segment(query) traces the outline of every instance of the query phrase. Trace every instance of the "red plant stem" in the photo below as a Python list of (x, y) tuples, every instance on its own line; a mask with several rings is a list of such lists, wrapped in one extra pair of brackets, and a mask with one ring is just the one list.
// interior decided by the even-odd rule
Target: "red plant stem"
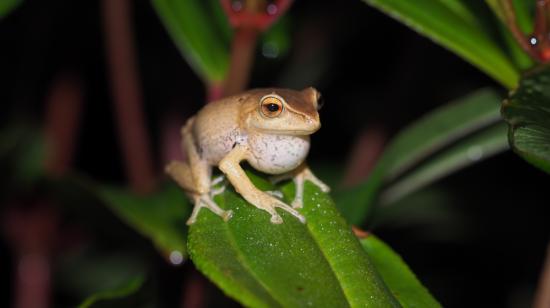
[(49, 144), (45, 165), (47, 172), (51, 175), (60, 176), (67, 172), (71, 164), (74, 153), (76, 136), (78, 131), (78, 126), (83, 103), (82, 87), (79, 78), (71, 74), (63, 73), (56, 77), (53, 83), (51, 90), (47, 99), (47, 105), (45, 119), (45, 132), (48, 146)]
[(541, 42), (545, 39), (544, 37), (547, 33), (547, 10), (548, 0), (536, 0), (536, 9), (535, 24), (533, 36), (536, 37), (539, 42)]
[[(18, 204), (6, 209), (3, 224), (4, 232), (12, 247), (16, 261), (16, 268), (14, 288), (14, 307), (19, 308), (34, 307), (38, 308), (50, 306), (51, 288), (51, 262), (57, 239), (59, 235), (57, 214), (55, 209), (48, 200), (32, 201), (30, 208), (24, 209)], [(66, 173), (71, 165), (83, 102), (82, 88), (79, 77), (66, 73), (61, 73), (54, 78), (46, 101), (45, 122), (44, 126), (47, 148), (45, 165), (46, 173), (55, 176), (60, 176)]]
[(103, 0), (104, 30), (106, 41), (107, 56), (109, 64), (112, 92), (116, 115), (120, 142), (122, 146), (126, 172), (131, 188), (138, 193), (146, 193), (152, 191), (154, 187), (154, 170), (151, 155), (148, 135), (144, 124), (145, 122), (142, 107), (143, 103), (139, 83), (139, 75), (136, 63), (133, 36), (132, 22), (130, 14), (130, 4), (128, 0)]
[(206, 302), (205, 293), (206, 283), (205, 279), (200, 274), (195, 271), (193, 271), (186, 280), (184, 284), (182, 289), (183, 289), (181, 301), (181, 308), (198, 308), (205, 307)]
[(356, 141), (351, 151), (351, 156), (347, 165), (345, 174), (342, 183), (341, 183), (343, 187), (349, 187), (358, 183), (367, 177), (370, 173), (384, 149), (384, 145), (386, 140), (386, 134), (382, 127), (376, 126), (371, 126), (361, 133), (361, 134)]
[(208, 85), (207, 94), (207, 103), (210, 102), (218, 100), (222, 98), (223, 98), (223, 94), (224, 90), (223, 84), (217, 83), (212, 83)]
[(230, 65), (224, 88), (223, 95), (228, 96), (236, 94), (242, 91), (247, 87), (254, 58), (254, 54), (258, 35), (258, 30), (250, 27), (243, 27), (237, 29), (233, 40), (230, 61)]
[(533, 306), (535, 308), (545, 308), (550, 307), (550, 242), (547, 247), (545, 262), (543, 266), (539, 280), (538, 286), (535, 294)]
[(515, 11), (513, 5), (512, 0), (501, 0), (502, 7), (504, 11), (504, 14), (506, 19), (506, 23), (513, 36), (523, 50), (533, 59), (540, 62), (541, 60), (540, 56), (535, 50), (530, 43), (528, 39), (518, 26)]

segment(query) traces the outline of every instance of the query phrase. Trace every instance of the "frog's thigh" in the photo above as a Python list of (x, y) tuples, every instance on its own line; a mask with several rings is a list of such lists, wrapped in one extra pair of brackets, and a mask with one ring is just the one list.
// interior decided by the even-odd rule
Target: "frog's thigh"
[(167, 165), (165, 169), (166, 173), (170, 175), (184, 190), (194, 193), (198, 193), (193, 178), (191, 171), (188, 164), (180, 161), (172, 161)]
[(210, 189), (211, 167), (206, 160), (201, 159), (196, 147), (196, 144), (190, 128), (192, 127), (193, 120), (190, 120), (182, 130), (182, 134), (183, 140), (182, 145), (183, 149), (186, 153), (189, 161), (190, 170), (195, 188), (198, 193), (202, 194), (209, 193)]

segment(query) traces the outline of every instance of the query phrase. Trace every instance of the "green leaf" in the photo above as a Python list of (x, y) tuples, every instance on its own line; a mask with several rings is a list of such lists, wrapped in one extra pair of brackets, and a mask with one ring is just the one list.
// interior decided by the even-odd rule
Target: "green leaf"
[(106, 186), (101, 186), (97, 188), (97, 192), (100, 197), (113, 212), (124, 221), (146, 237), (151, 239), (158, 249), (175, 264), (181, 263), (186, 256), (187, 251), (185, 239), (186, 233), (185, 221), (190, 213), (190, 207), (187, 199), (181, 190), (174, 183), (166, 186), (158, 192), (148, 196), (138, 196), (124, 189)]
[(0, 133), (0, 161), (3, 175), (8, 179), (8, 183), (14, 185), (9, 190), (22, 187), (31, 187), (39, 179), (44, 176), (47, 147), (46, 141), (42, 133), (37, 128), (23, 124), (15, 124), (6, 127)]
[(4, 0), (0, 1), (0, 18), (3, 17), (8, 14), (18, 6), (22, 3), (22, 0)]
[(373, 235), (370, 235), (366, 238), (361, 240), (361, 244), (370, 257), (373, 263), (387, 285), (403, 307), (417, 307), (421, 308), (438, 307), (442, 307), (431, 295), (428, 290), (424, 287), (400, 256), (395, 252), (385, 243)]
[(509, 148), (506, 133), (506, 127), (505, 123), (499, 123), (485, 129), (480, 132), (462, 140), (452, 146), (433, 156), (430, 160), (416, 168), (412, 172), (401, 178), (391, 185), (380, 194), (380, 205), (390, 204), (397, 201), (405, 196), (426, 186), (452, 173), (465, 167), (502, 152)]
[[(351, 189), (336, 193), (336, 202), (349, 222), (356, 224), (363, 222), (383, 185), (396, 179), (403, 174), (443, 149), (476, 132), (487, 129), (493, 124), (498, 123), (501, 119), (499, 112), (500, 99), (493, 90), (485, 89), (474, 92), (456, 102), (444, 106), (432, 112), (420, 119), (397, 135), (386, 149), (381, 158), (377, 163), (367, 181)], [(445, 168), (438, 171), (451, 170), (468, 165), (468, 161), (452, 159), (454, 161), (444, 162)], [(493, 143), (493, 139), (483, 139), (489, 143)], [(427, 178), (422, 181), (432, 181)]]
[(530, 163), (547, 172), (550, 173), (550, 70), (546, 65), (525, 75), (522, 79), (518, 88), (510, 94), (509, 98), (504, 101), (502, 109), (502, 113), (509, 126), (509, 131), (508, 135), (510, 144), (514, 151)]
[(87, 308), (92, 307), (99, 303), (99, 302), (125, 298), (133, 294), (139, 290), (143, 284), (144, 280), (144, 276), (137, 276), (127, 281), (119, 287), (109, 290), (105, 290), (94, 294), (85, 299), (78, 307), (81, 308)]
[[(344, 219), (338, 212), (329, 196), (323, 193), (308, 181), (305, 186), (304, 199), (304, 208), (299, 211), (307, 218), (307, 224), (303, 224), (286, 212), (280, 211), (284, 220), (283, 224), (277, 225), (270, 223), (270, 215), (266, 212), (258, 209), (246, 202), (231, 189), (216, 197), (216, 201), (222, 208), (234, 210), (233, 218), (226, 222), (206, 209), (201, 210), (196, 223), (191, 226), (188, 241), (190, 255), (196, 266), (226, 293), (246, 306), (257, 307), (387, 307), (399, 306), (383, 283), (365, 252)], [(265, 182), (251, 175), (256, 186), (265, 189), (274, 189)], [(287, 200), (293, 188), (293, 184), (289, 183), (283, 189)]]
[(181, 0), (151, 0), (156, 11), (178, 48), (187, 61), (199, 76), (208, 82), (220, 82), (225, 77), (228, 67), (229, 57), (228, 26), (227, 21), (217, 21), (224, 16), (220, 13), (221, 9), (220, 4), (212, 5), (211, 1)]
[(405, 24), (439, 44), (454, 52), (508, 88), (513, 88), (518, 82), (519, 74), (510, 60), (497, 44), (471, 16), (463, 5), (456, 1), (447, 0), (443, 1), (425, 0), (405, 1), (401, 0), (363, 0), (366, 2)]

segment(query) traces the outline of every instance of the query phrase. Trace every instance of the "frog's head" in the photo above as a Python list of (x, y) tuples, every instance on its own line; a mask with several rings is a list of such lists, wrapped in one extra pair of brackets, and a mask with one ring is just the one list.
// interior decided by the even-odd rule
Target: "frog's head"
[(260, 89), (249, 91), (246, 101), (248, 111), (245, 116), (245, 120), (249, 127), (262, 132), (280, 135), (310, 135), (317, 131), (321, 126), (318, 111), (322, 104), (320, 93), (315, 88), (310, 87), (300, 91), (285, 89)]

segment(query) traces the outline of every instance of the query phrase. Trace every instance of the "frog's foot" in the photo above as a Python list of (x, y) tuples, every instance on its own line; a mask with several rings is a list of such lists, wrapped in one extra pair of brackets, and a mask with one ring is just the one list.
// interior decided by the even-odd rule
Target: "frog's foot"
[[(217, 205), (212, 198), (215, 195), (216, 191), (211, 191), (211, 192), (204, 194), (199, 195), (199, 194), (193, 196), (194, 206), (193, 211), (190, 217), (187, 221), (187, 225), (193, 224), (196, 220), (201, 208), (207, 208), (217, 215), (221, 217), (224, 221), (228, 221), (232, 217), (233, 213), (231, 210), (224, 210)], [(223, 186), (222, 193), (225, 186)]]
[(330, 187), (317, 178), (311, 171), (309, 168), (305, 168), (293, 178), (295, 185), (295, 198), (291, 204), (293, 208), (298, 209), (303, 207), (303, 202), (304, 182), (307, 180), (311, 181), (315, 185), (319, 187), (321, 191), (326, 193), (330, 191)]
[(270, 222), (275, 224), (279, 224), (283, 223), (282, 217), (277, 213), (276, 208), (280, 208), (294, 216), (303, 223), (307, 220), (296, 210), (282, 201), (272, 196), (266, 192), (263, 192), (258, 190), (258, 191), (246, 195), (245, 199), (258, 208), (267, 211), (271, 216)]

